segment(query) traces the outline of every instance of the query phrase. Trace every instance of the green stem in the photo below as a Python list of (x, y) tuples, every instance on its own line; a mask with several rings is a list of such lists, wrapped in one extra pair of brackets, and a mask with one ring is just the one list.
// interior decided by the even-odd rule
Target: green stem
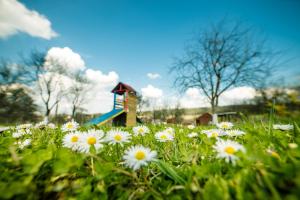
[(94, 160), (92, 156), (91, 158), (91, 164), (92, 176), (96, 175), (95, 174), (94, 167)]

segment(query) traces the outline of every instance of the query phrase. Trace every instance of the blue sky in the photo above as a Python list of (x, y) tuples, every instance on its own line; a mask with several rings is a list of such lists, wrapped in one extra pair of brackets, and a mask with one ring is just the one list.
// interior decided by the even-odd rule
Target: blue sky
[[(105, 73), (116, 71), (122, 81), (127, 82), (139, 90), (149, 84), (153, 85), (166, 91), (170, 88), (172, 79), (168, 74), (168, 68), (172, 62), (172, 57), (181, 55), (186, 41), (190, 39), (196, 31), (200, 30), (225, 17), (241, 20), (266, 34), (273, 48), (286, 51), (285, 58), (291, 60), (281, 67), (281, 73), (290, 80), (300, 71), (300, 1), (294, 0), (248, 0), (200, 1), (173, 1), (152, 0), (146, 1), (138, 0), (134, 1), (74, 0), (23, 0), (21, 1), (29, 10), (34, 10), (43, 15), (52, 23), (52, 29), (59, 35), (49, 40), (37, 37), (33, 37), (25, 33), (20, 32), (0, 40), (0, 56), (14, 60), (21, 53), (25, 55), (33, 49), (42, 50), (53, 47), (68, 47), (80, 54), (89, 68), (98, 69)], [(148, 79), (146, 74), (150, 72), (159, 73), (162, 78), (153, 80)]]

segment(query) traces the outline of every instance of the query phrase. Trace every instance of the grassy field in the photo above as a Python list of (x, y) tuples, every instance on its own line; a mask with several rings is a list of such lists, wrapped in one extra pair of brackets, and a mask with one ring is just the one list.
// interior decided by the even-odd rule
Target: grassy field
[[(243, 130), (245, 134), (233, 136), (227, 134), (217, 137), (210, 137), (201, 131), (217, 128), (213, 127), (194, 127), (172, 126), (175, 133), (169, 141), (161, 142), (157, 138), (156, 132), (164, 131), (168, 126), (164, 125), (147, 125), (150, 131), (144, 135), (135, 135), (130, 127), (121, 129), (128, 132), (130, 137), (127, 142), (114, 145), (106, 140), (101, 140), (101, 146), (93, 146), (84, 153), (81, 148), (67, 148), (63, 140), (69, 132), (63, 132), (61, 127), (30, 128), (30, 133), (23, 134), (17, 138), (15, 134), (16, 130), (12, 129), (1, 134), (0, 139), (0, 199), (298, 199), (300, 195), (300, 150), (299, 146), (300, 138), (299, 121), (292, 122), (294, 126), (293, 130), (284, 131), (273, 129), (273, 119), (266, 121), (255, 119), (245, 119), (234, 125), (233, 129)], [(156, 156), (138, 169), (134, 169), (124, 162), (126, 150), (135, 145), (142, 145), (156, 152)], [(235, 141), (242, 146), (241, 151), (225, 151), (235, 158), (229, 161), (221, 157), (216, 147), (219, 141)], [(99, 127), (107, 135), (111, 127)], [(87, 131), (87, 127), (81, 127), (77, 129), (83, 132)], [(188, 137), (191, 132), (195, 132), (194, 137)], [(21, 143), (30, 138), (32, 142)]]

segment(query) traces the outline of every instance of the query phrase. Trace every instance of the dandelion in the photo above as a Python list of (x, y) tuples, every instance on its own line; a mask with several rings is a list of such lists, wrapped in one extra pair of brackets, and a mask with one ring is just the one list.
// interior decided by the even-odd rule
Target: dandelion
[(165, 130), (166, 131), (161, 131), (156, 133), (155, 136), (155, 137), (159, 142), (163, 142), (172, 141), (174, 140), (174, 134), (170, 133)]
[(245, 132), (240, 130), (229, 130), (225, 131), (226, 134), (227, 135), (231, 137), (236, 136), (240, 136), (245, 134)]
[(274, 124), (273, 127), (273, 129), (284, 131), (287, 131), (295, 129), (294, 128), (294, 126), (290, 124)]
[(97, 130), (93, 129), (83, 133), (80, 135), (77, 150), (84, 153), (88, 153), (90, 151), (91, 147), (94, 147), (96, 151), (103, 147), (104, 137), (104, 132), (101, 130)]
[(81, 137), (82, 133), (77, 131), (75, 132), (66, 134), (64, 137), (62, 143), (63, 141), (63, 146), (71, 149), (74, 151), (78, 150), (79, 144), (79, 138)]
[(190, 138), (198, 137), (198, 133), (194, 132), (190, 133), (186, 136)]
[(62, 131), (65, 132), (72, 131), (76, 131), (79, 126), (79, 124), (73, 120), (72, 121), (65, 123), (62, 127)]
[(153, 161), (157, 155), (157, 151), (153, 151), (149, 148), (139, 145), (135, 146), (133, 146), (126, 150), (124, 155), (123, 158), (125, 162), (125, 165), (133, 169), (133, 170), (137, 170), (142, 166), (147, 166), (149, 162)]
[(218, 128), (226, 130), (231, 129), (233, 126), (234, 125), (230, 122), (220, 122), (222, 123), (218, 123), (217, 126)]
[(218, 129), (212, 129), (208, 130), (204, 130), (201, 132), (207, 135), (207, 137), (212, 137), (217, 138), (217, 137), (226, 135), (226, 132), (224, 130)]
[(298, 148), (298, 144), (294, 143), (290, 143), (288, 144), (289, 148), (294, 149)]
[(238, 158), (235, 154), (240, 151), (243, 152), (245, 152), (245, 148), (240, 144), (234, 141), (228, 140), (218, 140), (214, 146), (213, 147), (218, 154), (217, 153), (217, 158), (224, 158), (226, 162), (230, 162), (233, 164), (235, 164), (235, 162)]
[(20, 149), (23, 149), (31, 144), (31, 139), (26, 139), (22, 142), (19, 141), (17, 142), (16, 143)]
[(142, 136), (150, 132), (148, 127), (143, 125), (139, 126), (133, 127), (133, 131), (135, 135), (142, 135)]
[(130, 141), (131, 137), (131, 136), (128, 132), (117, 129), (116, 130), (112, 130), (108, 132), (106, 137), (106, 141), (110, 143), (108, 144), (114, 144), (112, 145), (118, 144), (123, 145), (123, 143), (126, 143)]

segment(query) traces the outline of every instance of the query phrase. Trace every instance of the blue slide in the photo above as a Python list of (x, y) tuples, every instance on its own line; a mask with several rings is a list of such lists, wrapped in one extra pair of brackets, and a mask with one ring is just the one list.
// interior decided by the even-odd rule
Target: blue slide
[(124, 109), (115, 109), (98, 117), (91, 120), (86, 124), (90, 125), (101, 125), (112, 119), (116, 117), (124, 112)]

